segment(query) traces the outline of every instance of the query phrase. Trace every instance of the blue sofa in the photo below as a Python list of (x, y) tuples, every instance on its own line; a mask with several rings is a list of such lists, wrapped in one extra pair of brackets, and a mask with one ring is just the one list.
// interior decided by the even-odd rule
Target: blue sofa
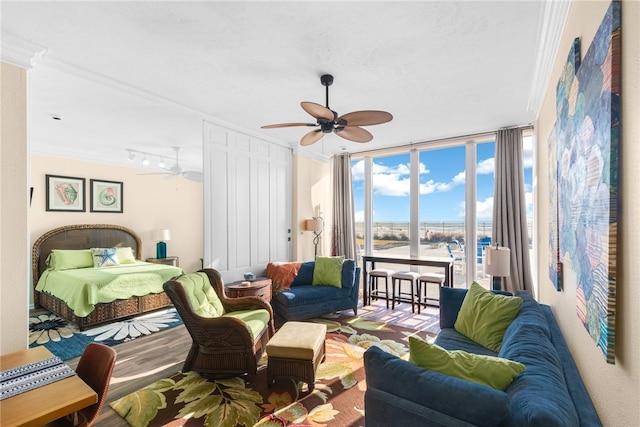
[(346, 259), (343, 264), (342, 271), (342, 282), (340, 288), (332, 286), (318, 285), (312, 285), (315, 260), (302, 263), (297, 275), (293, 281), (290, 288), (282, 291), (273, 296), (271, 303), (274, 312), (278, 317), (287, 321), (308, 319), (341, 310), (352, 309), (357, 316), (357, 310), (360, 276), (360, 268), (356, 266), (355, 261), (351, 259)]
[(365, 352), (364, 358), (367, 386), (365, 397), (365, 418), (367, 427), (384, 427), (396, 425), (461, 426), (537, 426), (541, 427), (602, 426), (599, 418), (549, 306), (540, 305), (526, 292), (517, 293), (524, 300), (520, 312), (505, 332), (500, 353), (494, 353), (458, 333), (453, 327), (467, 290), (442, 287), (440, 296), (440, 332), (435, 343), (448, 350), (458, 350), (507, 358), (525, 364), (526, 370), (515, 378), (504, 392), (483, 385), (453, 377), (423, 368), (373, 347)]

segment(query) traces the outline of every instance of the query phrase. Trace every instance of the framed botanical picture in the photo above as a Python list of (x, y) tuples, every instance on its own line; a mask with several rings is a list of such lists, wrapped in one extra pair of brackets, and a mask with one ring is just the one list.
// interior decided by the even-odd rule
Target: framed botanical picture
[(85, 197), (85, 178), (50, 175), (46, 175), (46, 211), (70, 211), (83, 212), (86, 210)]
[(106, 212), (123, 213), (123, 182), (109, 181), (91, 179), (90, 182), (91, 203), (90, 212)]

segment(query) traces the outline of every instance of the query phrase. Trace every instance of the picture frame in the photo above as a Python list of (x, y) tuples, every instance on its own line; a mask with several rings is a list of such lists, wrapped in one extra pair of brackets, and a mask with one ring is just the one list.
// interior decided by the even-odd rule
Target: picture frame
[(91, 179), (90, 184), (91, 201), (90, 210), (92, 212), (100, 212), (123, 213), (123, 182)]
[(46, 174), (46, 211), (86, 212), (85, 191), (85, 178), (54, 175)]

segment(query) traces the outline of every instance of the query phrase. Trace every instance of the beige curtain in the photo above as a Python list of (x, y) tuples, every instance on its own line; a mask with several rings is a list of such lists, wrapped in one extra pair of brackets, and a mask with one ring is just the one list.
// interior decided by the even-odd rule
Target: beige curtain
[(533, 287), (531, 271), (525, 197), (523, 154), (522, 128), (499, 130), (496, 138), (494, 203), (493, 212), (493, 242), (511, 249), (511, 257), (510, 276), (503, 281), (505, 290), (512, 292), (526, 290), (533, 294)]
[(335, 155), (333, 161), (333, 193), (334, 197), (333, 210), (332, 255), (344, 255), (345, 258), (356, 259), (355, 223), (351, 173), (351, 158), (349, 154)]

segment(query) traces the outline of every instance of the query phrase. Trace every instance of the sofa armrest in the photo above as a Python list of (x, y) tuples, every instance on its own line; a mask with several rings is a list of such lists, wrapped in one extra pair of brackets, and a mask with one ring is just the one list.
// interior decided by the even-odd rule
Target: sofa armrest
[[(425, 425), (457, 425), (496, 426), (508, 413), (509, 399), (506, 393), (487, 386), (471, 382), (419, 367), (412, 363), (389, 354), (375, 346), (369, 348), (364, 355), (364, 363), (368, 392), (374, 400), (377, 390), (397, 398), (385, 404), (390, 408), (379, 408), (386, 403), (376, 401), (376, 412), (392, 411), (400, 406), (415, 407), (425, 407), (420, 416), (424, 417)], [(378, 425), (370, 415), (369, 409), (365, 408), (367, 426)]]

